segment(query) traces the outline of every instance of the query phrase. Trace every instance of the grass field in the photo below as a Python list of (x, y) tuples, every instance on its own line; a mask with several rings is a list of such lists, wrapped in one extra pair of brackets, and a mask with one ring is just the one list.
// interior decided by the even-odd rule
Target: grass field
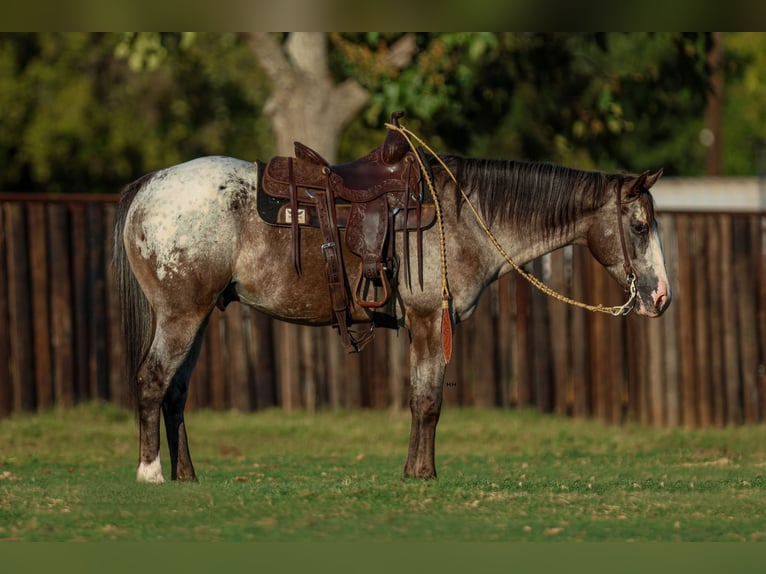
[[(137, 428), (131, 413), (108, 405), (90, 404), (67, 410), (0, 420), (0, 540), (43, 541), (360, 541), (766, 541), (766, 426), (693, 431), (648, 429), (631, 425), (617, 427), (526, 412), (444, 409), (437, 440), (438, 481), (402, 481), (410, 414), (369, 411), (311, 414), (270, 411), (253, 414), (194, 412), (187, 417), (191, 445), (200, 484), (137, 485), (134, 480), (137, 451)], [(170, 467), (163, 450), (164, 471), (167, 479)]]

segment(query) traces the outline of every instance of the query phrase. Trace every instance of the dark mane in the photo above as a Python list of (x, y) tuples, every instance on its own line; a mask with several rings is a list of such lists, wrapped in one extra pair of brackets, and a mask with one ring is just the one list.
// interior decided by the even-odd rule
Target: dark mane
[[(508, 222), (520, 227), (527, 227), (549, 234), (565, 233), (582, 214), (598, 209), (606, 202), (610, 190), (614, 189), (614, 183), (621, 184), (623, 175), (574, 169), (549, 163), (464, 158), (446, 155), (441, 157), (455, 175), (459, 184), (491, 226), (494, 221)], [(458, 195), (459, 212), (463, 203), (462, 198)]]

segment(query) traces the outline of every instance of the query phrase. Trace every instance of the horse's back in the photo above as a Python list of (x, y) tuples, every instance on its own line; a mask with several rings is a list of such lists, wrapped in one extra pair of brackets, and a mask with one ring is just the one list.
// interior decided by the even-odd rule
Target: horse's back
[(257, 181), (257, 166), (251, 162), (223, 156), (211, 156), (200, 158), (157, 171), (152, 177), (148, 178), (135, 196), (127, 214), (124, 238), (134, 264), (140, 259), (156, 268), (156, 276), (160, 281), (190, 272), (195, 266), (199, 272), (218, 272), (213, 274), (230, 274), (235, 259), (239, 224), (244, 214), (254, 209)]

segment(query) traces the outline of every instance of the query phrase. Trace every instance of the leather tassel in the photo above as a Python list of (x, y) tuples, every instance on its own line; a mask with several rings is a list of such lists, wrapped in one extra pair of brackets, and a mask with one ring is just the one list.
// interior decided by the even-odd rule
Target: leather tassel
[(448, 297), (445, 297), (442, 302), (442, 308), (443, 308), (441, 329), (442, 335), (442, 346), (445, 360), (447, 364), (450, 362), (452, 354), (453, 339), (452, 326), (452, 322), (450, 310), (450, 301)]

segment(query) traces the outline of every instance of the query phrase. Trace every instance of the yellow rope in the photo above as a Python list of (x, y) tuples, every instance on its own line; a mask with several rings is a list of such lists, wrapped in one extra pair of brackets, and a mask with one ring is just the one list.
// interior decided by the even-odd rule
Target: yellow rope
[(450, 297), (447, 279), (446, 242), (443, 225), (443, 217), (439, 198), (436, 192), (430, 177), (429, 172), (424, 164), (420, 155), (411, 140), (410, 135), (423, 145), (426, 149), (430, 150), (417, 136), (405, 128), (391, 124), (386, 123), (385, 126), (389, 129), (397, 131), (404, 136), (412, 150), (432, 196), (435, 208), (440, 242), (440, 252), (442, 275), (442, 307), (448, 310)]
[[(500, 244), (472, 203), (462, 188), (458, 187), (462, 197), (484, 231), (498, 251), (512, 267), (518, 273), (540, 291), (551, 297), (568, 304), (594, 312), (599, 312), (617, 316), (627, 315), (633, 308), (637, 294), (636, 281), (635, 275), (629, 278), (629, 298), (623, 305), (617, 306), (590, 305), (573, 299), (557, 292), (546, 285), (539, 279), (523, 270), (507, 253)], [(443, 294), (448, 293), (446, 279), (446, 249), (440, 205), (433, 185), (419, 154), (415, 153), (435, 203), (441, 246)], [(403, 126), (397, 126), (387, 123), (385, 127), (399, 132), (406, 138), (411, 148), (416, 151), (411, 139), (414, 139), (428, 151), (440, 163), (457, 187), (458, 183), (455, 176), (442, 160), (426, 143), (415, 134)]]

